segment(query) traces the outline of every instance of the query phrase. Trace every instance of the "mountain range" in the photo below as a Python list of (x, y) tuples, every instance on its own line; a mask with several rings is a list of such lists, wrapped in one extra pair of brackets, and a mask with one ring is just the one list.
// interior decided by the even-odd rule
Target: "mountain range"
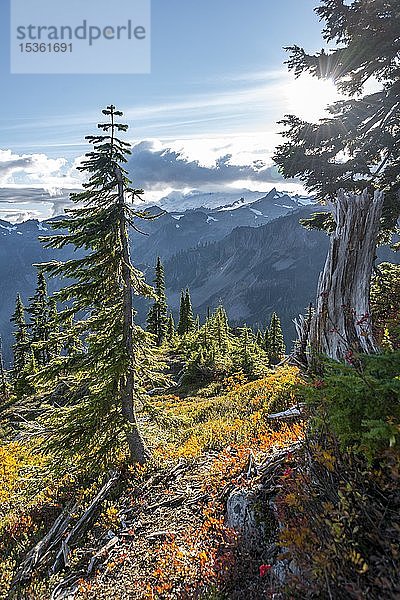
[[(131, 230), (131, 251), (134, 263), (145, 272), (147, 280), (151, 282), (154, 276), (153, 267), (158, 255), (165, 264), (167, 296), (174, 318), (178, 318), (180, 291), (186, 287), (190, 287), (194, 311), (204, 318), (208, 308), (213, 309), (222, 301), (233, 324), (246, 324), (264, 328), (274, 310), (280, 315), (288, 347), (294, 338), (293, 318), (314, 300), (318, 276), (324, 263), (329, 241), (324, 233), (304, 229), (298, 221), (315, 211), (315, 206), (309, 199), (293, 196), (274, 190), (253, 201), (240, 197), (227, 205), (176, 210), (169, 212), (155, 205), (148, 209), (150, 214), (159, 214), (158, 218), (137, 223), (143, 233)], [(0, 331), (3, 338), (5, 362), (9, 367), (11, 359), (12, 331), (10, 317), (14, 310), (16, 293), (20, 292), (25, 305), (33, 294), (36, 284), (36, 269), (31, 265), (52, 260), (65, 260), (72, 257), (73, 247), (58, 251), (45, 249), (38, 239), (54, 233), (51, 220), (42, 222), (30, 220), (19, 224), (0, 221), (0, 280), (1, 284)], [(147, 300), (135, 298), (136, 321), (144, 324), (148, 307)], [(379, 259), (396, 262), (396, 255), (387, 248), (380, 248)], [(50, 293), (60, 285), (58, 281), (49, 281)], [(209, 199), (212, 205), (218, 204), (218, 198)]]

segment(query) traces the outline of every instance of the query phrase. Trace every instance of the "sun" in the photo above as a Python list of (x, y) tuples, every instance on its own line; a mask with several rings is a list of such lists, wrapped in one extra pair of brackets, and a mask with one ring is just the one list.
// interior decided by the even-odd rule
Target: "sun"
[(328, 115), (326, 107), (334, 102), (343, 98), (336, 88), (332, 80), (320, 80), (309, 75), (301, 75), (298, 79), (294, 79), (285, 86), (285, 96), (288, 114), (293, 114), (309, 122), (314, 122)]

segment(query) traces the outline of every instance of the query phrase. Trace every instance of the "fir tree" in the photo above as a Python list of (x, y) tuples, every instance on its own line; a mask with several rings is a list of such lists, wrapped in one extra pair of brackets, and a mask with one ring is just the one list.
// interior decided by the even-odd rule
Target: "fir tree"
[(168, 319), (167, 325), (166, 338), (169, 343), (173, 343), (175, 336), (175, 325), (172, 313), (170, 313)]
[(177, 331), (180, 336), (185, 335), (189, 333), (195, 329), (195, 324), (192, 307), (189, 289), (185, 289), (187, 290), (181, 292), (180, 305), (180, 316)]
[(186, 333), (188, 333), (194, 330), (195, 326), (195, 322), (193, 314), (190, 292), (188, 288), (186, 289), (185, 300), (185, 315)]
[[(399, 54), (398, 33), (400, 29), (399, 0), (357, 0), (350, 3), (343, 0), (323, 0), (315, 10), (320, 19), (325, 21), (323, 36), (326, 42), (334, 45), (333, 49), (310, 55), (303, 48), (296, 46), (285, 48), (291, 53), (287, 64), (297, 77), (306, 72), (320, 79), (332, 78), (340, 91), (348, 97), (329, 106), (329, 116), (316, 123), (308, 123), (293, 115), (286, 115), (283, 121), (285, 142), (278, 147), (274, 159), (286, 177), (299, 177), (308, 189), (324, 201), (327, 197), (334, 198), (339, 189), (359, 193), (366, 188), (385, 190), (385, 199), (381, 229), (390, 232), (395, 230), (400, 212), (400, 163), (398, 150), (400, 141), (399, 78)], [(333, 220), (330, 213), (324, 212), (307, 221), (308, 226), (332, 230)], [(365, 84), (372, 80), (377, 89), (366, 93)]]
[(284, 357), (286, 350), (283, 337), (280, 320), (276, 313), (274, 312), (271, 317), (268, 336), (269, 340), (269, 349), (268, 353), (269, 359), (271, 364), (277, 364)]
[(187, 334), (186, 313), (186, 300), (185, 295), (183, 289), (181, 292), (180, 303), (179, 320), (177, 330), (178, 335), (183, 336), (186, 332)]
[(30, 394), (34, 392), (34, 387), (29, 378), (35, 373), (36, 369), (35, 358), (28, 331), (28, 328), (25, 317), (25, 309), (19, 293), (16, 300), (16, 308), (11, 320), (14, 324), (15, 329), (13, 333), (15, 340), (13, 347), (13, 364), (12, 375), (15, 393), (19, 397)]
[[(82, 343), (82, 349), (51, 362), (47, 370), (48, 381), (66, 372), (73, 381), (70, 406), (53, 410), (48, 416), (53, 428), (47, 443), (55, 455), (75, 460), (78, 454), (84, 454), (86, 464), (100, 465), (102, 461), (112, 462), (123, 434), (127, 442), (131, 462), (144, 463), (148, 454), (138, 428), (135, 405), (142, 379), (144, 366), (148, 364), (152, 355), (147, 335), (133, 323), (132, 294), (151, 296), (151, 288), (145, 284), (143, 274), (132, 265), (130, 257), (128, 225), (135, 227), (136, 218), (150, 218), (145, 213), (134, 210), (131, 201), (142, 192), (132, 188), (123, 166), (130, 152), (130, 146), (116, 137), (119, 132), (125, 132), (129, 126), (115, 122), (123, 114), (112, 106), (102, 111), (110, 120), (98, 126), (105, 135), (88, 136), (88, 140), (94, 147), (78, 170), (88, 173), (89, 179), (82, 192), (71, 196), (77, 207), (68, 211), (70, 218), (56, 222), (52, 225), (69, 233), (42, 239), (46, 247), (63, 248), (69, 244), (86, 251), (85, 256), (60, 263), (48, 263), (41, 267), (52, 276), (74, 281), (55, 294), (56, 298), (68, 306), (59, 317), (64, 322), (76, 314), (79, 318), (72, 326)], [(137, 360), (139, 353), (146, 356), (146, 361)]]
[(162, 345), (166, 337), (167, 325), (167, 304), (165, 290), (165, 282), (164, 269), (160, 257), (158, 257), (155, 269), (155, 287), (156, 299), (149, 312), (147, 320), (147, 330), (151, 333), (156, 336), (156, 342), (158, 346)]
[(228, 349), (229, 341), (229, 325), (227, 315), (225, 310), (223, 306), (219, 305), (210, 321), (212, 334), (218, 349), (222, 353), (226, 353)]
[(36, 362), (39, 367), (46, 365), (49, 360), (49, 348), (47, 343), (49, 339), (49, 301), (47, 293), (47, 286), (44, 274), (40, 269), (37, 276), (37, 286), (35, 294), (30, 300), (30, 304), (27, 311), (30, 315), (30, 325), (32, 346)]
[(30, 342), (25, 316), (25, 309), (20, 294), (18, 294), (16, 300), (16, 307), (13, 315), (10, 320), (14, 323), (15, 329), (13, 333), (15, 340), (13, 347), (13, 377), (14, 381), (19, 379), (30, 361), (30, 355), (31, 351)]

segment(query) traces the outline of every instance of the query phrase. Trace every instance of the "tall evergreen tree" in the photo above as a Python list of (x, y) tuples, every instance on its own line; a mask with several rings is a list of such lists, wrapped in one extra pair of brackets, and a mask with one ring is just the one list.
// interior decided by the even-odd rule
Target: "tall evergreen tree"
[(188, 287), (184, 293), (183, 289), (181, 293), (180, 304), (180, 314), (177, 331), (180, 336), (185, 335), (194, 330), (195, 328), (195, 322), (192, 307), (190, 293)]
[(256, 337), (256, 341), (260, 348), (263, 348), (264, 346), (264, 337), (260, 329), (257, 329)]
[(185, 315), (186, 329), (186, 333), (193, 331), (195, 327), (195, 323), (192, 306), (190, 292), (188, 288), (186, 289), (185, 300)]
[(127, 442), (131, 462), (145, 463), (148, 453), (138, 429), (135, 404), (139, 391), (138, 372), (143, 376), (143, 364), (135, 363), (138, 353), (146, 353), (148, 362), (151, 352), (145, 332), (133, 324), (132, 294), (151, 296), (151, 288), (145, 284), (143, 274), (132, 265), (130, 257), (128, 227), (139, 218), (150, 218), (145, 213), (134, 210), (131, 201), (142, 192), (133, 188), (122, 165), (127, 162), (130, 146), (116, 137), (119, 132), (125, 132), (129, 126), (116, 122), (123, 114), (112, 105), (102, 112), (110, 120), (98, 126), (105, 134), (86, 137), (94, 147), (78, 169), (88, 174), (89, 178), (81, 193), (73, 194), (71, 198), (77, 207), (68, 211), (70, 217), (56, 222), (53, 226), (68, 232), (42, 239), (46, 247), (63, 248), (69, 244), (85, 251), (84, 257), (58, 262), (47, 263), (41, 267), (51, 275), (74, 281), (56, 293), (56, 298), (68, 306), (60, 316), (64, 321), (76, 314), (79, 319), (72, 325), (85, 346), (73, 356), (66, 355), (51, 362), (47, 370), (49, 380), (53, 381), (55, 372), (68, 373), (74, 383), (71, 393), (71, 403), (66, 407), (53, 410), (47, 417), (54, 426), (47, 444), (58, 457), (68, 455), (69, 460), (75, 460), (78, 454), (85, 453), (85, 462), (99, 465), (101, 461), (112, 462), (123, 434)]
[(186, 299), (184, 291), (182, 289), (180, 299), (179, 322), (178, 320), (177, 334), (181, 336), (187, 333), (186, 310)]
[(37, 364), (40, 368), (49, 362), (49, 348), (47, 343), (49, 339), (49, 301), (47, 293), (47, 286), (44, 273), (39, 269), (37, 276), (37, 287), (34, 296), (30, 299), (30, 303), (27, 311), (30, 315), (30, 323), (32, 347)]
[(167, 310), (168, 310), (165, 291), (165, 283), (164, 268), (159, 257), (158, 256), (155, 271), (155, 287), (156, 299), (150, 309), (147, 320), (147, 330), (156, 336), (156, 342), (158, 346), (161, 346), (166, 337), (167, 325)]
[(19, 379), (22, 375), (30, 360), (31, 356), (31, 347), (25, 315), (25, 309), (20, 294), (18, 294), (16, 300), (16, 305), (14, 313), (10, 320), (14, 323), (15, 329), (13, 333), (15, 340), (13, 347), (13, 377), (14, 381)]
[(175, 337), (175, 325), (172, 313), (170, 313), (168, 318), (167, 325), (166, 338), (169, 343), (172, 343)]
[(268, 353), (269, 359), (271, 364), (277, 364), (284, 356), (286, 351), (281, 325), (280, 320), (276, 313), (274, 312), (271, 317), (268, 339), (269, 341), (269, 349)]
[(223, 306), (219, 305), (210, 321), (213, 338), (216, 344), (219, 351), (223, 353), (227, 352), (229, 341), (229, 327), (228, 318), (225, 310)]
[[(325, 21), (323, 36), (328, 44), (335, 43), (333, 49), (310, 55), (304, 49), (297, 46), (285, 48), (291, 53), (287, 64), (297, 77), (306, 72), (320, 79), (332, 78), (341, 92), (348, 97), (329, 106), (329, 116), (314, 124), (306, 122), (293, 115), (287, 115), (282, 122), (285, 127), (286, 142), (278, 147), (274, 159), (286, 177), (300, 177), (309, 190), (317, 194), (320, 199), (334, 198), (339, 188), (358, 193), (367, 188), (385, 190), (385, 202), (380, 226), (383, 231), (395, 231), (400, 211), (400, 163), (399, 50), (398, 33), (400, 29), (400, 13), (398, 0), (356, 0), (350, 3), (345, 0), (322, 0), (315, 11), (320, 19)], [(332, 230), (332, 216), (324, 211), (310, 221), (308, 225)], [(376, 89), (368, 94), (364, 85), (372, 80)]]
[(15, 394), (20, 397), (34, 393), (34, 386), (30, 379), (36, 370), (36, 363), (25, 317), (25, 309), (19, 294), (17, 295), (15, 312), (11, 318), (15, 328), (13, 333), (15, 340), (13, 347), (13, 364), (12, 375), (14, 390)]

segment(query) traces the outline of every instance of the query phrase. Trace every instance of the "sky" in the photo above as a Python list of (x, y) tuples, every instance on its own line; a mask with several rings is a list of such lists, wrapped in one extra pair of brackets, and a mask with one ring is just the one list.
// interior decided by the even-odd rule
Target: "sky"
[[(13, 221), (50, 216), (65, 204), (51, 200), (65, 198), (70, 190), (80, 186), (81, 174), (75, 169), (88, 149), (84, 136), (95, 132), (102, 108), (111, 102), (123, 111), (130, 128), (126, 137), (134, 147), (129, 169), (136, 186), (145, 188), (145, 201), (152, 202), (173, 191), (236, 189), (245, 188), (267, 192), (273, 186), (291, 191), (302, 191), (299, 185), (280, 180), (270, 158), (279, 139), (277, 121), (287, 113), (293, 113), (310, 120), (321, 118), (325, 105), (337, 98), (332, 84), (312, 80), (305, 76), (296, 81), (284, 65), (287, 55), (282, 47), (297, 44), (311, 52), (322, 49), (321, 25), (312, 9), (318, 4), (317, 0), (223, 0), (151, 0), (151, 73), (135, 75), (19, 75), (10, 73), (10, 0), (0, 0), (0, 71), (1, 75), (0, 118), (0, 218)], [(69, 0), (51, 0), (65, 5)]]

